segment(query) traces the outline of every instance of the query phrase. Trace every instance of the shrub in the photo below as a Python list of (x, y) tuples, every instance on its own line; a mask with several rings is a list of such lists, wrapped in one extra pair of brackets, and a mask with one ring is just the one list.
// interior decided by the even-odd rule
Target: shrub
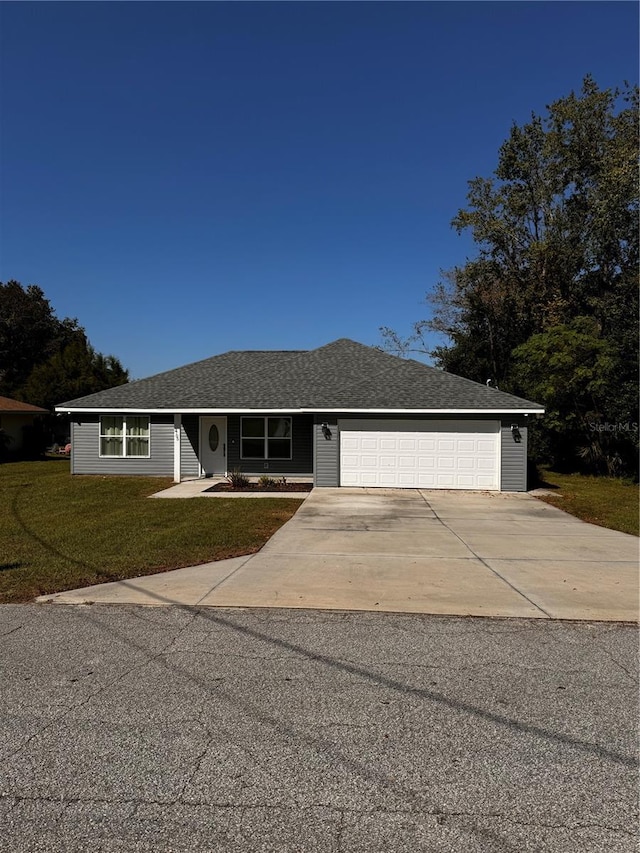
[(249, 486), (249, 479), (240, 471), (236, 469), (230, 472), (226, 479), (231, 484), (232, 488), (237, 489), (245, 488)]
[(276, 480), (272, 477), (265, 475), (261, 475), (258, 480), (258, 484), (263, 488), (274, 488), (276, 485)]

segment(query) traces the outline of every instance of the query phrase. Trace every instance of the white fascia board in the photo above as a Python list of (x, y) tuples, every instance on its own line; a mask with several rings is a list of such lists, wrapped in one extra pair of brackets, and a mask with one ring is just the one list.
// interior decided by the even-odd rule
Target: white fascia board
[(494, 415), (501, 414), (509, 415), (516, 414), (544, 414), (545, 410), (543, 408), (529, 409), (509, 409), (505, 408), (495, 409), (456, 409), (452, 408), (434, 409), (399, 409), (383, 408), (375, 409), (320, 408), (316, 409), (305, 409), (300, 411), (308, 412), (334, 414), (334, 413), (355, 414), (423, 414), (427, 415), (436, 414), (490, 414)]
[(55, 411), (70, 414), (80, 413), (109, 414), (115, 413), (120, 414), (160, 414), (169, 415), (180, 414), (184, 415), (189, 414), (215, 415), (238, 414), (268, 413), (289, 414), (316, 411), (312, 410), (293, 408), (280, 409), (276, 408), (208, 408), (202, 407), (190, 408), (182, 407), (178, 408), (110, 407), (80, 407), (76, 408), (62, 407), (56, 407)]
[(448, 408), (432, 409), (402, 409), (380, 408), (373, 409), (357, 408), (288, 408), (284, 409), (274, 408), (166, 408), (80, 407), (76, 408), (56, 407), (54, 411), (69, 414), (83, 413), (102, 414), (116, 413), (121, 414), (163, 414), (167, 415), (180, 414), (200, 414), (204, 415), (229, 414), (258, 414), (262, 413), (289, 414), (295, 413), (306, 414), (390, 414), (394, 415), (411, 414), (427, 415), (444, 414), (460, 414), (489, 415), (544, 414), (545, 408), (517, 409), (500, 408), (496, 409), (479, 409), (475, 408), (461, 409)]

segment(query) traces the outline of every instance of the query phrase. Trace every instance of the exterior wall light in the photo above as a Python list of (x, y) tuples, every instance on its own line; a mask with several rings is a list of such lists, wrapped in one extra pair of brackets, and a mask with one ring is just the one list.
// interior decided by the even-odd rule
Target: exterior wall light
[(517, 443), (521, 443), (522, 439), (519, 426), (518, 424), (511, 424), (511, 430), (514, 442)]
[(321, 424), (321, 428), (323, 435), (326, 440), (330, 440), (332, 436), (332, 432), (327, 422)]

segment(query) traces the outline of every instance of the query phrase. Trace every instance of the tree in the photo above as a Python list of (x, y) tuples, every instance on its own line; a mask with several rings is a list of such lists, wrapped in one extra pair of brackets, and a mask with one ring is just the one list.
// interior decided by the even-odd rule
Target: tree
[(16, 280), (0, 283), (0, 395), (14, 397), (50, 409), (60, 402), (127, 382), (128, 373), (114, 356), (97, 353), (89, 344), (85, 332), (76, 319), (68, 318), (58, 319), (40, 287), (31, 284), (25, 288)]
[(105, 356), (95, 351), (90, 345), (84, 335), (80, 333), (62, 349), (54, 354), (45, 362), (34, 367), (27, 381), (21, 390), (22, 395), (32, 403), (50, 409), (62, 402), (122, 384), (128, 382), (128, 373), (114, 356)]
[[(459, 211), (452, 223), (458, 232), (470, 230), (479, 254), (445, 275), (427, 299), (434, 311), (431, 319), (415, 323), (413, 335), (404, 340), (391, 330), (382, 330), (389, 348), (399, 351), (424, 347), (427, 332), (439, 332), (450, 342), (429, 351), (440, 366), (478, 381), (494, 378), (502, 388), (539, 401), (555, 412), (557, 399), (550, 385), (538, 382), (535, 371), (523, 370), (523, 357), (547, 352), (551, 340), (566, 348), (580, 338), (583, 357), (593, 361), (586, 367), (599, 375), (603, 369), (602, 354), (606, 348), (608, 371), (615, 380), (599, 390), (600, 416), (610, 422), (637, 422), (638, 397), (638, 88), (625, 85), (624, 90), (600, 90), (592, 78), (586, 76), (580, 94), (572, 94), (551, 104), (545, 117), (534, 116), (522, 127), (514, 125), (500, 151), (494, 176), (470, 180), (466, 208)], [(571, 371), (581, 372), (579, 362), (566, 359), (561, 380), (572, 388), (575, 417), (588, 408), (589, 382), (574, 384)], [(637, 447), (637, 434), (613, 434), (608, 453), (630, 460), (629, 441)], [(565, 457), (560, 434), (545, 417), (546, 442), (551, 458)], [(588, 446), (590, 437), (583, 422), (580, 446)], [(556, 409), (571, 420), (567, 406)], [(592, 336), (593, 347), (586, 347), (584, 337)], [(587, 318), (578, 331), (575, 318)]]
[(589, 317), (576, 317), (570, 323), (550, 327), (547, 331), (532, 336), (514, 351), (514, 377), (516, 384), (528, 389), (533, 398), (546, 400), (545, 429), (550, 446), (551, 460), (555, 466), (572, 468), (577, 456), (599, 473), (614, 475), (620, 474), (624, 463), (618, 446), (610, 440), (613, 432), (606, 429), (606, 415), (607, 401), (612, 385), (616, 382), (615, 371), (616, 361), (611, 344), (601, 336), (595, 320)]
[(0, 394), (11, 397), (24, 384), (35, 365), (45, 360), (58, 350), (62, 339), (69, 340), (79, 329), (77, 321), (67, 318), (62, 321), (57, 319), (50, 304), (40, 287), (33, 285), (23, 288), (19, 282), (11, 280), (5, 284), (0, 281)]

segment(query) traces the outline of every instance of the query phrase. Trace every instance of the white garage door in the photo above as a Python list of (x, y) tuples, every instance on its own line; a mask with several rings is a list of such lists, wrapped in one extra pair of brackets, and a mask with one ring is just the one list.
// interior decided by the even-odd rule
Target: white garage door
[(340, 431), (341, 486), (372, 487), (466, 489), (498, 490), (500, 474), (500, 425), (498, 421), (434, 422), (354, 422), (349, 420)]

